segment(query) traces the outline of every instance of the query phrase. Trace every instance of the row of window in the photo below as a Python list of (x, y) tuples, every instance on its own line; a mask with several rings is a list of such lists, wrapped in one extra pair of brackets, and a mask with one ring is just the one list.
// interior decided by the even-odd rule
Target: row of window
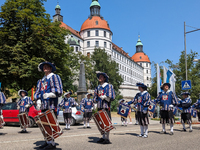
[[(101, 47), (99, 45), (99, 41), (95, 41), (95, 47)], [(104, 42), (104, 48), (108, 48), (107, 43), (108, 42)], [(90, 47), (90, 41), (87, 41), (87, 47)], [(109, 48), (112, 49), (112, 46), (111, 43)]]
[[(147, 68), (149, 66), (147, 62), (146, 65)], [(140, 65), (141, 66), (143, 66), (141, 62)]]
[[(99, 30), (95, 30), (95, 36), (99, 36)], [(91, 35), (91, 31), (87, 31), (87, 37), (90, 37)], [(104, 37), (107, 37), (107, 32), (105, 30), (103, 34), (104, 34)], [(109, 34), (109, 39), (111, 39), (111, 34)]]
[(135, 84), (140, 81), (137, 81), (131, 78), (127, 77), (123, 75), (120, 76), (122, 77), (124, 81), (130, 82), (130, 83)]
[(113, 55), (115, 59), (116, 58), (122, 61), (123, 62), (127, 63), (128, 65), (134, 68), (140, 69), (142, 72), (142, 68), (138, 67), (138, 65), (133, 62), (129, 60), (117, 53), (113, 51)]
[(131, 75), (135, 76), (142, 79), (144, 77), (139, 74), (135, 72), (128, 68), (127, 68), (124, 66), (120, 64), (119, 67), (119, 69), (128, 73)]

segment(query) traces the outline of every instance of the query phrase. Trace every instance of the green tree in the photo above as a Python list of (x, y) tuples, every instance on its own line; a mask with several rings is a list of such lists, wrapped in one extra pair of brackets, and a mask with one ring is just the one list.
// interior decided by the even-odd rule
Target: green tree
[[(200, 93), (199, 88), (200, 90), (200, 62), (196, 63), (193, 60), (198, 57), (198, 53), (194, 51), (191, 50), (189, 54), (187, 54), (187, 60), (188, 76), (188, 80), (191, 80), (192, 88), (192, 89), (188, 91), (191, 93), (191, 98), (193, 102), (197, 102), (196, 101), (199, 97), (198, 98), (198, 93)], [(168, 64), (169, 64), (169, 67), (172, 68), (174, 73), (175, 73), (176, 77), (176, 93), (180, 98), (180, 95), (182, 91), (181, 82), (185, 80), (186, 80), (186, 76), (185, 61), (185, 51), (182, 51), (179, 60), (179, 62), (175, 64), (172, 61), (168, 60), (164, 61)]]
[(122, 77), (119, 74), (118, 64), (113, 60), (111, 58), (105, 51), (105, 49), (96, 48), (91, 56), (91, 60), (93, 61), (94, 66), (89, 75), (90, 82), (91, 84), (91, 88), (93, 88), (94, 89), (97, 85), (98, 87), (98, 81), (96, 75), (96, 71), (106, 72), (109, 77), (109, 83), (110, 83), (114, 86), (115, 92), (118, 92), (119, 90), (119, 88), (123, 81)]
[(70, 78), (71, 72), (69, 68), (69, 56), (72, 52), (74, 50), (68, 46), (64, 41), (66, 36), (69, 32), (63, 28), (60, 28), (60, 22), (56, 22), (52, 23), (50, 19), (50, 15), (46, 13), (43, 2), (47, 0), (8, 0), (1, 6), (0, 19), (0, 66), (1, 64), (0, 73), (0, 79), (2, 83), (3, 88), (7, 87), (16, 89), (17, 90), (22, 88), (28, 90), (36, 84), (38, 79), (40, 79), (43, 75), (43, 73), (39, 73), (37, 69), (38, 64), (43, 61), (48, 61), (52, 62), (56, 64), (57, 69), (56, 73), (59, 74), (64, 82), (63, 83), (64, 88), (66, 88), (72, 84), (72, 82)]

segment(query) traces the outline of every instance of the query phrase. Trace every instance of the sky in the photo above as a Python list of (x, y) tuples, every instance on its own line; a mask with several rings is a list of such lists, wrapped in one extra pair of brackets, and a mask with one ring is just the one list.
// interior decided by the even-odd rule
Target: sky
[[(162, 61), (169, 59), (176, 63), (178, 62), (181, 53), (184, 49), (184, 20), (186, 23), (186, 25), (192, 26), (200, 29), (200, 18), (199, 20), (200, 10), (199, 8), (200, 4), (200, 0), (122, 0), (99, 0), (101, 7), (101, 14), (108, 22), (113, 33), (113, 42), (120, 47), (123, 47), (123, 50), (129, 53), (130, 56), (134, 55), (136, 51), (136, 45), (138, 38), (138, 34), (140, 34), (140, 38), (144, 46), (143, 49), (145, 53), (149, 56), (151, 62), (160, 63), (158, 64), (163, 65)], [(81, 26), (91, 13), (89, 8), (92, 0), (58, 0), (59, 4), (61, 7), (61, 15), (63, 15), (63, 22), (70, 26), (74, 29), (80, 31)], [(186, 43), (187, 53), (189, 53), (191, 49), (199, 53), (200, 55), (200, 31), (195, 31), (197, 32), (190, 33), (186, 35)], [(44, 4), (47, 13), (49, 13), (52, 19), (55, 12), (55, 7), (57, 4), (57, 0), (48, 0)], [(186, 31), (194, 30), (194, 28), (186, 27)], [(4, 0), (0, 0), (0, 6), (6, 1)], [(152, 75), (154, 74), (155, 70), (152, 70)], [(200, 59), (200, 56), (197, 58)]]

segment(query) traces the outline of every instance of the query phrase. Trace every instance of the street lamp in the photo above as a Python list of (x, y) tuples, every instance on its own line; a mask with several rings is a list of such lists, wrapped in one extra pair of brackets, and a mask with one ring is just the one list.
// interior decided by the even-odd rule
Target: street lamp
[[(194, 32), (200, 30), (200, 29), (196, 28), (194, 29), (196, 30), (193, 30), (186, 32), (186, 26), (191, 27), (191, 26), (186, 25), (184, 21), (184, 42), (185, 56), (185, 60), (186, 74), (186, 81), (187, 79), (187, 59), (186, 46), (186, 34), (189, 33)], [(194, 28), (193, 26), (192, 28)]]

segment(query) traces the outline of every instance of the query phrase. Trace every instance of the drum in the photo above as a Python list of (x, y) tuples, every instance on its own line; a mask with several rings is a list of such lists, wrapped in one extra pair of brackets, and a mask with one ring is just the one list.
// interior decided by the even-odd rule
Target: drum
[(50, 141), (60, 136), (63, 132), (59, 125), (59, 123), (58, 123), (54, 113), (52, 110), (47, 110), (47, 111), (36, 116), (34, 118), (35, 121), (39, 127), (46, 141)]
[(149, 112), (154, 113), (155, 113), (155, 112), (156, 108), (155, 110), (156, 106), (153, 102), (150, 102), (150, 104), (148, 108)]
[(5, 124), (5, 123), (2, 116), (0, 116), (0, 128), (2, 128)]
[(18, 113), (18, 117), (20, 124), (21, 128), (23, 129), (24, 128), (28, 128), (30, 124), (30, 121), (27, 113), (20, 113), (19, 115)]
[(112, 123), (106, 111), (105, 110), (101, 110), (99, 111), (92, 116), (94, 121), (95, 121), (96, 125), (97, 125), (98, 129), (102, 135), (106, 133), (107, 132), (111, 131), (111, 130), (115, 128), (112, 126)]
[(124, 118), (127, 118), (129, 112), (130, 106), (129, 105), (121, 104), (120, 103), (119, 108), (117, 114)]
[(83, 114), (84, 113), (84, 109), (83, 105), (80, 105), (80, 110)]

